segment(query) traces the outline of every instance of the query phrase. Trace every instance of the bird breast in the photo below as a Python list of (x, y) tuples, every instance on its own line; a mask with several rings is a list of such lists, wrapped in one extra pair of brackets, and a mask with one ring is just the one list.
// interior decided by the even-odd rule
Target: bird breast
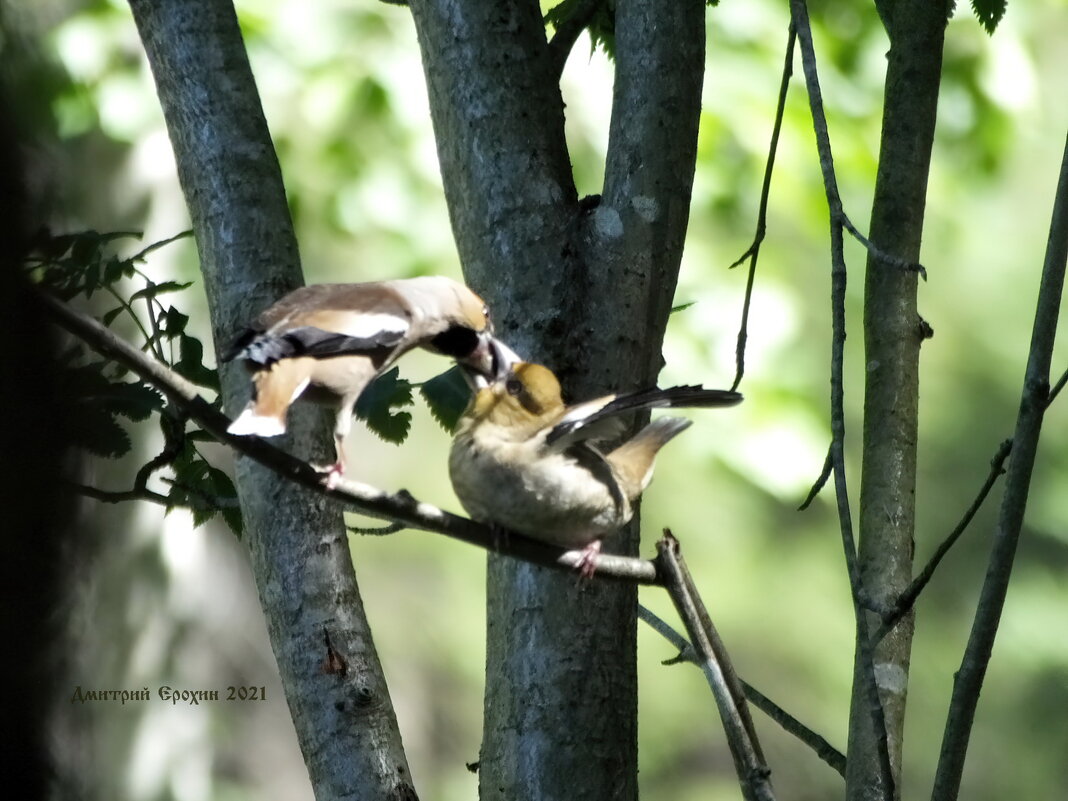
[(566, 453), (546, 450), (540, 440), (487, 442), (485, 437), (477, 438), (465, 432), (454, 440), (449, 459), (450, 475), (457, 496), (470, 516), (483, 523), (496, 524), (533, 538), (567, 548), (579, 548), (623, 526), (632, 516), (631, 506), (626, 499), (612, 493), (607, 485)]

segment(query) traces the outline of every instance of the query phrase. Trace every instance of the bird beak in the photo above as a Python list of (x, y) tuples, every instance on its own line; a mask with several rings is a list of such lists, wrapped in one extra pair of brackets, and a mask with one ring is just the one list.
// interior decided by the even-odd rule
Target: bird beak
[(481, 338), (477, 347), (470, 355), (461, 361), (462, 371), (467, 382), (476, 393), (505, 376), (513, 365), (523, 360), (513, 350), (499, 340), (487, 334)]
[(494, 381), (499, 380), (506, 376), (514, 364), (523, 361), (520, 356), (500, 340), (493, 338), (490, 343), (491, 357), (491, 371), (489, 377)]

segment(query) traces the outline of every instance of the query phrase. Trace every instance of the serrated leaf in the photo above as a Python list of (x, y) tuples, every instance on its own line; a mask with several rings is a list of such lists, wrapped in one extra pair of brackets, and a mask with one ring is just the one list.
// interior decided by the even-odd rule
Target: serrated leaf
[(375, 380), (361, 395), (356, 404), (356, 415), (365, 421), (368, 428), (387, 442), (399, 444), (406, 439), (411, 424), (411, 414), (407, 412), (391, 412), (392, 408), (410, 405), (412, 401), (412, 388), (410, 382), (399, 378), (399, 368), (393, 368)]
[(235, 503), (237, 497), (236, 488), (228, 475), (224, 471), (211, 466), (208, 473), (208, 479), (212, 490), (212, 494), (220, 503), (220, 511), (225, 521), (235, 535), (239, 538), (243, 535), (243, 520), (240, 509)]
[(122, 382), (120, 383), (111, 383), (108, 388), (98, 395), (102, 403), (108, 410), (134, 421), (140, 421), (146, 419), (152, 412), (163, 408), (163, 397), (157, 390), (144, 384), (136, 382)]
[(135, 292), (130, 298), (130, 302), (143, 298), (153, 298), (159, 295), (183, 290), (193, 285), (192, 282), (185, 282), (167, 281), (156, 284), (151, 283), (147, 286)]
[(104, 274), (103, 276), (105, 284), (109, 285), (115, 283), (123, 277), (124, 265), (118, 258), (113, 256), (106, 263), (104, 267)]
[(971, 6), (976, 17), (988, 34), (993, 34), (1004, 15), (1007, 8), (1007, 0), (971, 0)]
[(207, 367), (203, 363), (203, 345), (196, 337), (182, 333), (179, 337), (180, 349), (180, 360), (172, 367), (181, 375), (190, 381), (201, 386), (214, 390), (219, 392), (219, 379), (216, 371)]
[(189, 321), (189, 316), (182, 313), (173, 306), (169, 306), (162, 316), (162, 329), (168, 339), (172, 339), (177, 336), (183, 333)]
[(114, 320), (123, 312), (125, 307), (119, 306), (109, 311), (102, 316), (102, 322), (105, 327), (109, 327)]
[(106, 458), (116, 458), (124, 455), (130, 451), (131, 443), (128, 433), (106, 411), (89, 406), (79, 408), (77, 415), (73, 415), (66, 425), (71, 443), (75, 446), (83, 449), (94, 455)]
[(72, 260), (83, 265), (89, 262), (97, 252), (101, 243), (101, 236), (95, 231), (90, 230), (73, 235), (74, 240), (70, 249), (70, 255)]
[(203, 505), (202, 502), (193, 502), (189, 507), (192, 514), (194, 527), (198, 527), (208, 522), (218, 513), (218, 509)]
[(420, 388), (420, 393), (424, 399), (433, 417), (447, 432), (452, 433), (471, 399), (471, 389), (463, 377), (460, 367), (454, 367), (424, 382)]

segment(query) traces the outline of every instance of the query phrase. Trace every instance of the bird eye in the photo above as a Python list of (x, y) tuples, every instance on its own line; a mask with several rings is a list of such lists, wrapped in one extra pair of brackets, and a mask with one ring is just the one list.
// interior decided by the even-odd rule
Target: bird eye
[(506, 381), (505, 388), (508, 393), (513, 396), (518, 396), (523, 390), (523, 385), (521, 381), (516, 378), (511, 378)]

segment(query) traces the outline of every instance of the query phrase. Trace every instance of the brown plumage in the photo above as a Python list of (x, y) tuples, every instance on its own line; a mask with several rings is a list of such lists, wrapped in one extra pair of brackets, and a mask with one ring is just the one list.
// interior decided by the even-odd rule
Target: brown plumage
[(595, 443), (620, 436), (625, 424), (620, 415), (648, 408), (673, 407), (721, 407), (737, 404), (743, 397), (735, 392), (689, 387), (657, 389), (604, 397), (568, 407), (563, 402), (558, 381), (551, 371), (540, 365), (517, 362), (490, 381), (474, 376), (477, 394), (458, 427), (450, 452), (449, 469), (454, 489), (464, 508), (476, 520), (502, 526), (533, 538), (567, 548), (584, 548), (582, 570), (589, 575), (602, 537), (621, 528), (633, 515), (633, 504), (651, 482), (656, 454), (665, 444), (691, 424), (680, 418), (659, 418), (607, 453)]
[(486, 371), (491, 367), (491, 326), (484, 302), (464, 285), (444, 277), (432, 276), (379, 282), (312, 285), (295, 290), (264, 311), (229, 347), (222, 360), (243, 359), (251, 374), (253, 389), (251, 401), (229, 427), (230, 434), (274, 436), (285, 433), (288, 408), (298, 397), (336, 407), (334, 434), (337, 459), (329, 471), (332, 482), (344, 471), (343, 442), (349, 430), (355, 402), (369, 383), (409, 350), (418, 347), (452, 357)]

